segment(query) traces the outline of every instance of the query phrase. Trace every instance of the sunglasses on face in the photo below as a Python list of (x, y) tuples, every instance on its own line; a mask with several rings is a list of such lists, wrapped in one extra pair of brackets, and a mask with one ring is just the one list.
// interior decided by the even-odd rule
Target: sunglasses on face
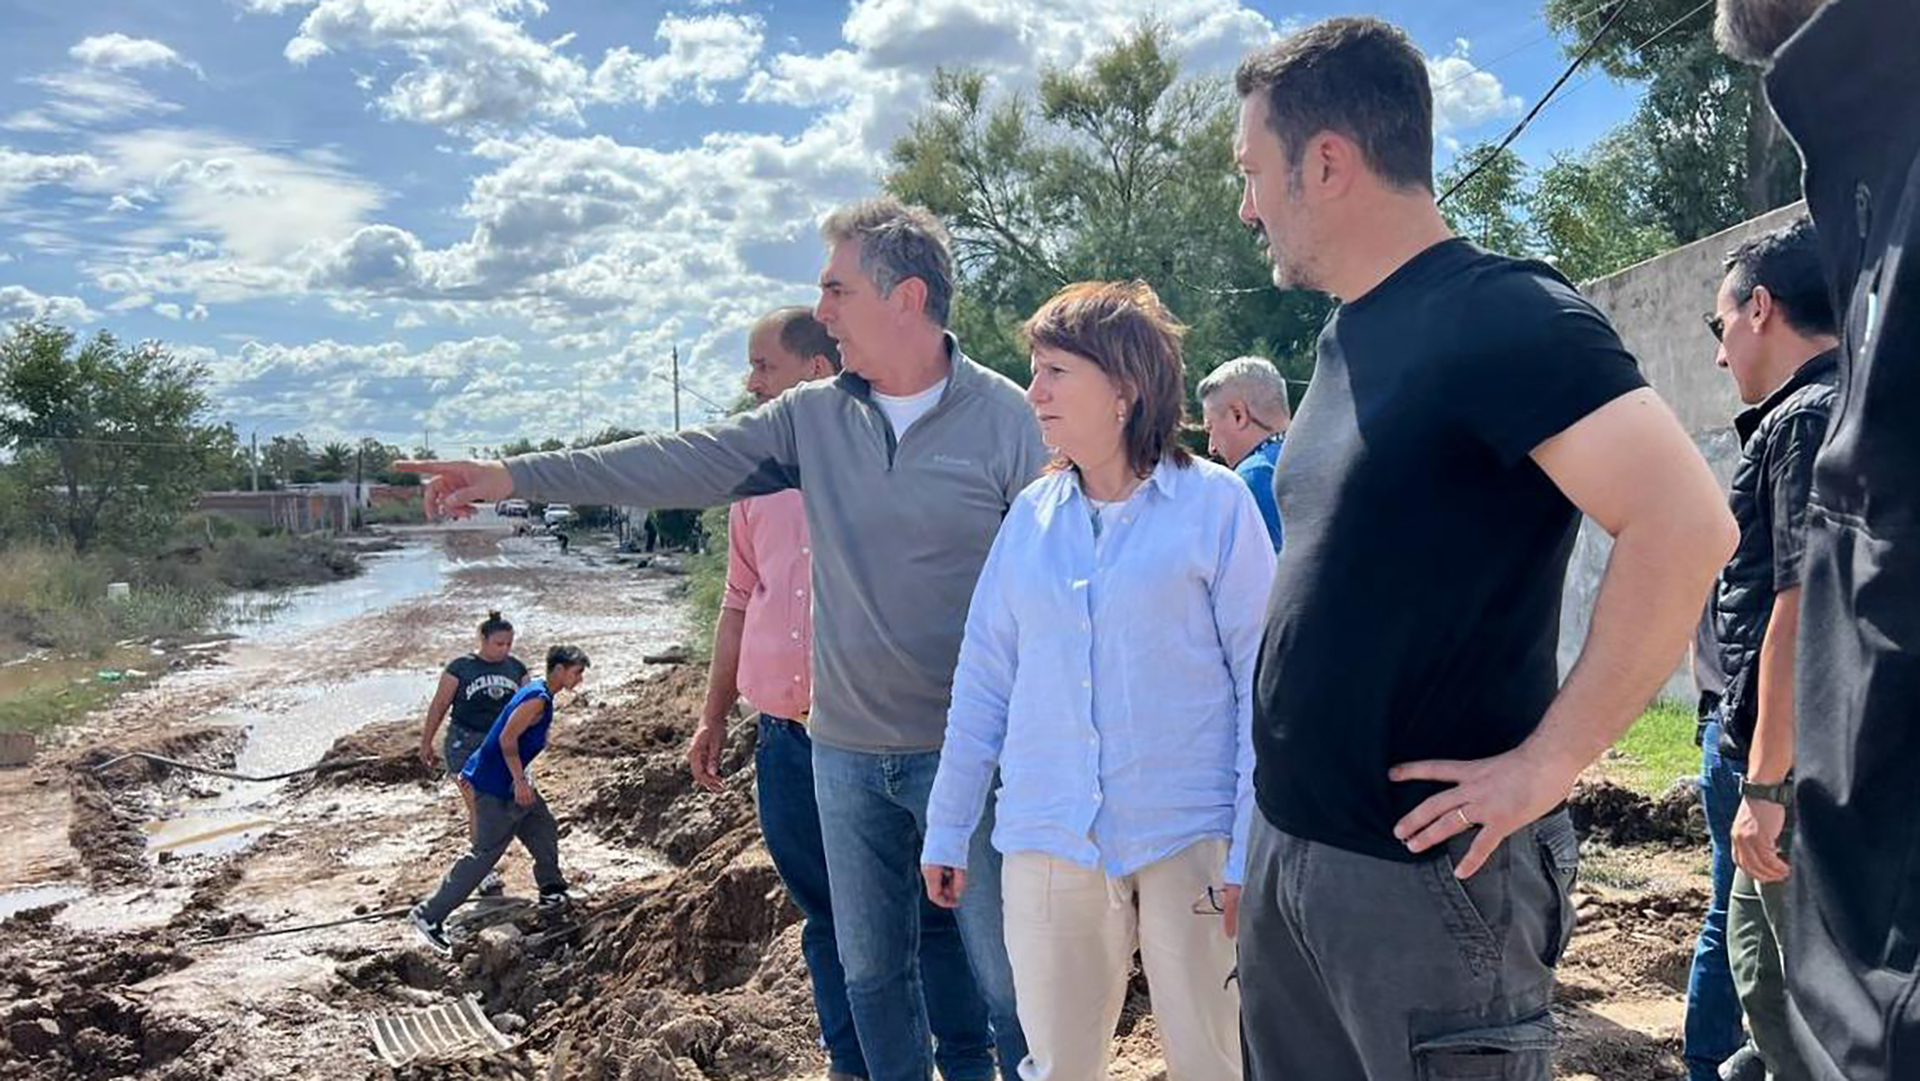
[(1724, 333), (1726, 321), (1725, 317), (1715, 313), (1707, 313), (1702, 316), (1706, 326), (1717, 342), (1724, 341)]

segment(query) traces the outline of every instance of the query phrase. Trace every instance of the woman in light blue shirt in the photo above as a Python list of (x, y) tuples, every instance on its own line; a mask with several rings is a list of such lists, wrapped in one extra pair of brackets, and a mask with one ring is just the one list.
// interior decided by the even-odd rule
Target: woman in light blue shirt
[(951, 907), (965, 888), (968, 844), (997, 771), (1000, 785), (992, 842), (1004, 855), (1005, 933), (1030, 1057), (1021, 1072), (1026, 1081), (1103, 1080), (1135, 948), (1142, 953), (1171, 1079), (1239, 1079), (1238, 988), (1228, 983), (1247, 826), (1252, 812), (1251, 682), (1275, 556), (1255, 501), (1235, 473), (1189, 455), (1176, 439), (1185, 399), (1179, 326), (1145, 283), (1071, 285), (1024, 325), (1034, 371), (1028, 397), (1057, 460), (1010, 508), (975, 589), (955, 678), (944, 747), (929, 806), (922, 865), (930, 898)]

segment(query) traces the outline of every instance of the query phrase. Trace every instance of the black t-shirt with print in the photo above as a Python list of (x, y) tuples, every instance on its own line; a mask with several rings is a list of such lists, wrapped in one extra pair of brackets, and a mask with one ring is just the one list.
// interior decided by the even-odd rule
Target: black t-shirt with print
[(1288, 434), (1275, 489), (1288, 534), (1273, 588), (1255, 686), (1256, 793), (1261, 810), (1277, 828), (1297, 836), (1389, 860), (1418, 860), (1391, 833), (1398, 819), (1442, 785), (1389, 782), (1390, 766), (1423, 758), (1476, 759), (1511, 750), (1533, 731), (1558, 689), (1556, 657), (1563, 580), (1580, 515), (1528, 454), (1613, 398), (1647, 385), (1606, 320), (1548, 265), (1490, 254), (1463, 240), (1448, 240), (1417, 255), (1369, 293), (1340, 308), (1320, 335), (1314, 378)]
[(452, 660), (444, 671), (458, 680), (458, 685), (450, 712), (452, 724), (485, 732), (492, 726), (500, 711), (527, 678), (528, 668), (511, 655), (496, 663), (488, 663), (473, 653)]

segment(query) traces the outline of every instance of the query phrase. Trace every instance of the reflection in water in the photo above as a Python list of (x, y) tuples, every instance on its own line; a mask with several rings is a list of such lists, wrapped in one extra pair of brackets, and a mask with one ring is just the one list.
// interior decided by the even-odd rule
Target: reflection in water
[(0, 919), (4, 919), (22, 911), (47, 905), (73, 900), (85, 895), (85, 888), (77, 885), (44, 885), (11, 890), (0, 891)]
[(149, 851), (155, 853), (172, 853), (178, 855), (213, 855), (242, 850), (278, 823), (252, 814), (224, 813), (194, 813), (171, 819), (146, 824)]

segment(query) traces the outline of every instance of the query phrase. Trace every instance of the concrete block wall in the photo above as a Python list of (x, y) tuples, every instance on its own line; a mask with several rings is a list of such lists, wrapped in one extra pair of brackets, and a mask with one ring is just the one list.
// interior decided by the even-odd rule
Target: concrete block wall
[[(1750, 237), (1788, 223), (1805, 212), (1804, 205), (1798, 202), (1582, 286), (1583, 293), (1609, 317), (1654, 389), (1669, 403), (1725, 486), (1739, 457), (1739, 445), (1730, 423), (1741, 407), (1730, 376), (1715, 366), (1716, 345), (1701, 316), (1713, 310), (1726, 253)], [(1589, 520), (1583, 522), (1570, 565), (1562, 611), (1559, 657), (1563, 678), (1578, 656), (1585, 639), (1598, 588), (1612, 540)], [(1683, 659), (1662, 694), (1679, 701), (1692, 701), (1696, 690)]]

